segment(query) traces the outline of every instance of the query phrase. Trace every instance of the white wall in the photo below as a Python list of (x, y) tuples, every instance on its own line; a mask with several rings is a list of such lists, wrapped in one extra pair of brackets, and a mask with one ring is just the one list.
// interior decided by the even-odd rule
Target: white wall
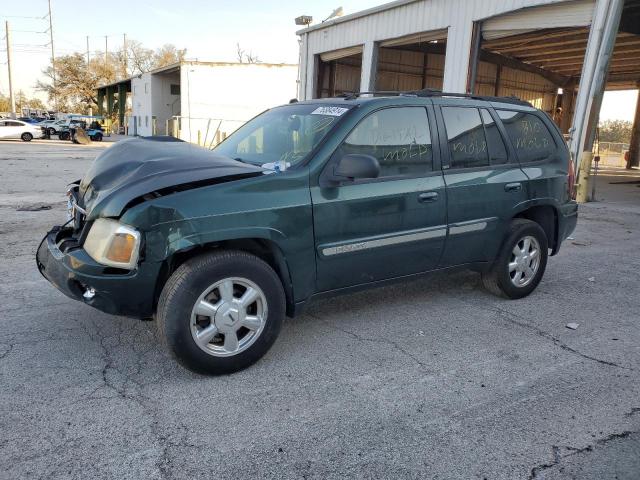
[(186, 62), (181, 65), (180, 75), (181, 91), (181, 139), (197, 143), (199, 130), (202, 142), (209, 144), (221, 119), (220, 131), (229, 134), (243, 123), (265, 110), (274, 106), (287, 103), (296, 96), (297, 84), (297, 65), (289, 65), (220, 63), (202, 64)]
[(145, 73), (138, 77), (132, 78), (131, 83), (132, 100), (131, 111), (131, 115), (128, 127), (129, 135), (136, 135), (147, 136), (151, 135), (152, 99), (151, 73)]
[(156, 124), (156, 135), (166, 135), (170, 133), (166, 131), (167, 124), (167, 120), (177, 115), (181, 115), (181, 108), (180, 95), (171, 95), (171, 85), (180, 85), (180, 75), (178, 71), (171, 73), (160, 73), (151, 75), (152, 113), (155, 118)]

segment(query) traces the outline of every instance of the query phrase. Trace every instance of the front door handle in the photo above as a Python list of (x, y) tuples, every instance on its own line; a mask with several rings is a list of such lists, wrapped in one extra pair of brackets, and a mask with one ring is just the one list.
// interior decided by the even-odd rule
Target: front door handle
[(519, 182), (513, 182), (515, 183), (510, 183), (506, 184), (504, 188), (506, 192), (517, 192), (522, 190), (522, 184)]
[(424, 203), (429, 202), (433, 202), (437, 201), (438, 197), (438, 193), (436, 192), (423, 192), (418, 195), (418, 198), (419, 202)]

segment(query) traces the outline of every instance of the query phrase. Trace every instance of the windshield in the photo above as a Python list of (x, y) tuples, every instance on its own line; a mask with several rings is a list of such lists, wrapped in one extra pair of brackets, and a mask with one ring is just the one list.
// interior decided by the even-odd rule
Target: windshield
[(301, 162), (325, 136), (328, 132), (351, 107), (342, 106), (320, 105), (301, 105), (292, 104), (272, 109), (249, 121), (213, 150), (220, 154), (249, 163), (284, 170)]

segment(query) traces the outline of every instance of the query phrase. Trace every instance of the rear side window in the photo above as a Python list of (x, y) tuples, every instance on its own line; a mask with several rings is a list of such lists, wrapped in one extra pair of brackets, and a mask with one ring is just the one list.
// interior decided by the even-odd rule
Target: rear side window
[(517, 153), (519, 161), (523, 163), (533, 162), (547, 159), (555, 153), (556, 147), (552, 134), (540, 118), (534, 114), (507, 110), (496, 110)]
[(488, 145), (491, 165), (500, 165), (508, 162), (508, 154), (501, 134), (493, 118), (487, 109), (481, 109), (481, 114), (485, 129), (485, 133)]
[(477, 108), (457, 107), (442, 107), (442, 113), (446, 129), (449, 148), (451, 156), (450, 161), (450, 168), (467, 168), (489, 166), (489, 157), (483, 124), (479, 112)]
[(395, 107), (380, 110), (371, 114), (361, 121), (348, 136), (341, 147), (342, 154), (365, 154), (373, 156), (377, 159), (380, 165), (380, 177), (419, 176), (433, 170), (433, 155), (431, 137), (426, 109), (422, 107)]

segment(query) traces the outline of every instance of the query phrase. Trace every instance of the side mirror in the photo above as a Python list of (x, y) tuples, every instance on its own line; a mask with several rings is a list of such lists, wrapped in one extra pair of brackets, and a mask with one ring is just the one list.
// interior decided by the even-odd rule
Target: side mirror
[(334, 167), (333, 171), (332, 180), (337, 182), (352, 181), (356, 179), (377, 178), (380, 172), (380, 167), (376, 158), (370, 155), (362, 154), (347, 154), (340, 158)]

